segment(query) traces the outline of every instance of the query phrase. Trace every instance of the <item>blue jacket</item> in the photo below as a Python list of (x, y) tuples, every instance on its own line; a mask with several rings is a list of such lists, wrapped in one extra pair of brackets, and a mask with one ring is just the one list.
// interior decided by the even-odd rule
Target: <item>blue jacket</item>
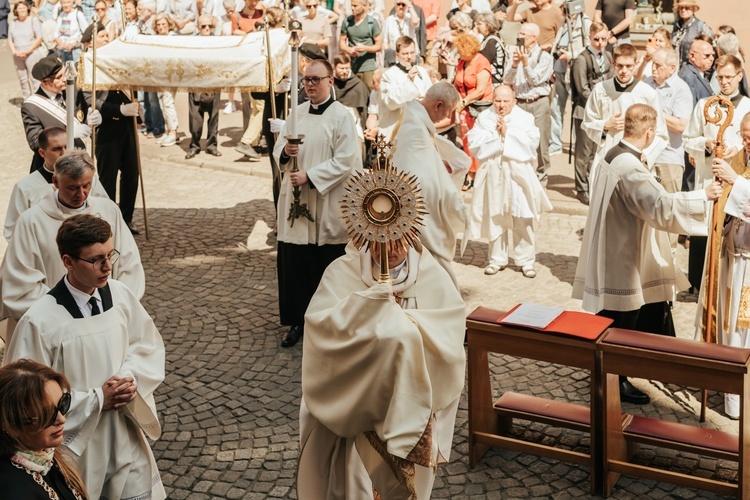
[(688, 62), (679, 71), (678, 76), (686, 82), (690, 88), (693, 95), (694, 107), (700, 99), (714, 95), (713, 91), (708, 80), (692, 63)]

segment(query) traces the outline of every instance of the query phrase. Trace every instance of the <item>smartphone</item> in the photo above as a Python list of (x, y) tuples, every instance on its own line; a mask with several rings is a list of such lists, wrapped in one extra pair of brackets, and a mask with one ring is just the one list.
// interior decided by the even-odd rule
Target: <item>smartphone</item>
[(518, 35), (517, 37), (516, 46), (521, 47), (525, 47), (525, 37), (522, 35)]

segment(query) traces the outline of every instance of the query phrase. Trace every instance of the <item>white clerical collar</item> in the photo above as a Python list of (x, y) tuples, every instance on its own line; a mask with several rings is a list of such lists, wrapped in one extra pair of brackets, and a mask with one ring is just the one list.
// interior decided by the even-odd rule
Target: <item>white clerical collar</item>
[(311, 101), (310, 103), (310, 107), (311, 105), (312, 109), (316, 110), (321, 106), (325, 106), (331, 98), (330, 94), (329, 92), (328, 98), (324, 101), (318, 104), (313, 104)]
[(640, 154), (642, 154), (642, 150), (639, 148), (638, 148), (631, 143), (627, 142), (626, 140), (622, 139), (621, 142), (624, 145), (636, 152)]
[(58, 98), (56, 97), (60, 94), (55, 94), (48, 91), (42, 87), (40, 87), (41, 89), (48, 98), (49, 99), (53, 101), (54, 101)]
[(58, 208), (65, 214), (72, 215), (81, 213), (85, 211), (88, 207), (88, 200), (86, 200), (82, 206), (77, 208), (71, 208), (64, 205), (59, 201), (59, 191), (56, 190), (54, 194), (56, 203)]
[(91, 317), (91, 306), (88, 301), (93, 297), (95, 298), (100, 311), (103, 311), (102, 300), (98, 288), (95, 288), (93, 294), (90, 295), (74, 287), (70, 282), (67, 275), (64, 278), (64, 282), (73, 298), (85, 317)]
[(50, 174), (50, 175), (54, 175), (54, 170), (51, 170), (46, 167), (46, 164), (43, 164), (42, 166), (44, 170)]

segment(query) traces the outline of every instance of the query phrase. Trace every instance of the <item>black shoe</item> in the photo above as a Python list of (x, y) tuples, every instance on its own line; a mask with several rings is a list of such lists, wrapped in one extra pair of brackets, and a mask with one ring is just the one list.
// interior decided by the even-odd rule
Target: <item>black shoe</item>
[(291, 347), (297, 344), (302, 337), (303, 337), (304, 331), (302, 326), (293, 326), (282, 339), (281, 344), (282, 347)]
[(130, 224), (129, 222), (128, 227), (132, 235), (140, 235), (140, 231), (131, 223)]
[(641, 405), (650, 403), (650, 397), (631, 384), (629, 380), (626, 379), (620, 382), (620, 396), (621, 402), (625, 402), (638, 405)]
[(584, 192), (578, 192), (576, 196), (579, 201), (583, 204), (588, 206), (590, 202), (590, 199), (588, 193)]
[(235, 151), (236, 151), (248, 157), (252, 161), (260, 161), (260, 155), (252, 146), (240, 143), (235, 147)]
[(195, 157), (200, 151), (201, 150), (194, 149), (190, 149), (185, 156), (185, 159), (191, 159)]
[(461, 190), (465, 192), (471, 190), (474, 184), (474, 179), (470, 178), (467, 173), (465, 177), (465, 179), (463, 184)]
[(223, 156), (222, 155), (222, 153), (216, 149), (207, 149), (207, 154), (217, 157)]

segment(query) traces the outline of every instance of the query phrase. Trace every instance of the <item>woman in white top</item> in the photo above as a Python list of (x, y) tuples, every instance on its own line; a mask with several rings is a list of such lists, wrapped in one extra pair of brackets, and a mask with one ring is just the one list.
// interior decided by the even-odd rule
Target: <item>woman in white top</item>
[(115, 40), (119, 36), (117, 24), (114, 20), (109, 18), (109, 7), (105, 0), (97, 0), (94, 6), (95, 13), (99, 18), (99, 23), (103, 25), (108, 34), (109, 40)]
[(57, 18), (56, 37), (56, 50), (61, 59), (64, 63), (71, 60), (77, 64), (80, 54), (82, 50), (81, 39), (82, 34), (90, 23), (85, 18), (84, 14), (79, 10), (74, 8), (74, 0), (60, 0), (61, 10)]
[(20, 83), (24, 100), (38, 89), (39, 82), (32, 77), (31, 71), (33, 67), (42, 57), (38, 49), (42, 42), (42, 28), (38, 18), (30, 15), (30, 8), (23, 0), (13, 6), (14, 19), (10, 23), (8, 37), (8, 47), (12, 53), (17, 75)]

